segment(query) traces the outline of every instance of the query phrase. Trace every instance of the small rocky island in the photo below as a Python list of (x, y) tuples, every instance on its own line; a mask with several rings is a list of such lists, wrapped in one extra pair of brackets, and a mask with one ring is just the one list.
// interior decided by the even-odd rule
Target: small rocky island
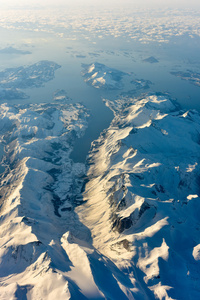
[(140, 79), (134, 79), (131, 81), (131, 85), (132, 84), (134, 85), (136, 90), (145, 89), (151, 88), (150, 87), (151, 84), (152, 86), (152, 82), (150, 80)]
[(155, 57), (151, 56), (145, 59), (143, 59), (143, 62), (152, 63), (158, 63), (159, 62)]

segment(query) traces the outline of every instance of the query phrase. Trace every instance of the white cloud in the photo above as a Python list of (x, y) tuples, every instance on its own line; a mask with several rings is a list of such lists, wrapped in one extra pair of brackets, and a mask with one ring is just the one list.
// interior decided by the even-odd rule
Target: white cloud
[(168, 6), (175, 7), (186, 7), (190, 8), (195, 7), (200, 7), (200, 2), (197, 0), (167, 0), (163, 1), (157, 0), (72, 0), (35, 0), (8, 0), (5, 2), (4, 0), (0, 0), (0, 3), (1, 7), (11, 7), (16, 8), (21, 7), (19, 8), (25, 7), (23, 8), (31, 7), (35, 8), (36, 7), (43, 7), (47, 8), (53, 6), (80, 6), (78, 5), (85, 6), (89, 5), (92, 6), (119, 6), (119, 5), (123, 7), (128, 5), (131, 6), (137, 6), (145, 8), (158, 7), (164, 7)]

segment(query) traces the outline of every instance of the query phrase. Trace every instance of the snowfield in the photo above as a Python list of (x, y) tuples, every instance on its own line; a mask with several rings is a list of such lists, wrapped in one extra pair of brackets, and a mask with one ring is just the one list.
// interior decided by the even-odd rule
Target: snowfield
[[(115, 300), (132, 299), (200, 299), (200, 229), (199, 216), (200, 212), (199, 191), (200, 116), (195, 110), (184, 111), (165, 95), (148, 94), (136, 99), (126, 97), (122, 97), (114, 101), (104, 100), (106, 105), (114, 112), (114, 119), (110, 125), (93, 144), (86, 165), (73, 162), (70, 157), (75, 139), (81, 136), (87, 126), (88, 111), (80, 104), (67, 104), (63, 91), (57, 91), (55, 98), (56, 102), (51, 104), (17, 105), (1, 104), (0, 109), (0, 140), (4, 147), (5, 153), (1, 161), (6, 170), (1, 174), (0, 197), (1, 210), (0, 219), (0, 299), (43, 299), (110, 299)], [(94, 72), (94, 67), (90, 66), (90, 73)]]

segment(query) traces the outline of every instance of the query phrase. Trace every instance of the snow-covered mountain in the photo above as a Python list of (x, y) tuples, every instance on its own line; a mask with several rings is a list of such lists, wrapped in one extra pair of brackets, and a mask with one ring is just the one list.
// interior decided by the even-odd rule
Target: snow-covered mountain
[(105, 100), (105, 104), (114, 112), (114, 119), (110, 125), (92, 145), (87, 164), (73, 163), (69, 156), (73, 148), (74, 140), (84, 133), (87, 123), (88, 111), (80, 104), (68, 104), (62, 90), (55, 94), (56, 102), (51, 104), (13, 105), (1, 104), (0, 109), (0, 140), (5, 146), (5, 154), (2, 160), (6, 171), (1, 175), (0, 254), (0, 299), (113, 299), (198, 299), (200, 295), (200, 257), (199, 216), (200, 212), (199, 191), (200, 115), (195, 110), (183, 111), (165, 95), (146, 95), (136, 99), (124, 97), (114, 101)]
[(101, 89), (112, 90), (117, 89), (121, 89), (123, 86), (122, 80), (123, 76), (128, 75), (128, 74), (118, 70), (109, 67), (103, 64), (96, 62), (95, 63), (87, 65), (88, 64), (82, 64), (83, 69), (82, 74), (82, 76), (86, 79), (84, 79), (87, 83), (95, 88)]
[[(72, 150), (74, 140), (83, 133), (87, 125), (88, 112), (81, 104), (67, 104), (58, 101), (52, 104), (28, 105), (9, 106), (3, 103), (0, 108), (0, 123), (1, 141), (5, 146), (4, 166), (5, 170), (1, 177), (1, 215), (0, 220), (1, 224), (0, 241), (0, 274), (1, 278), (0, 299), (64, 299), (69, 298), (71, 287), (68, 288), (68, 281), (62, 273), (69, 271), (71, 263), (64, 249), (68, 247), (68, 231), (81, 234), (80, 223), (77, 216), (73, 211), (76, 200), (81, 191), (85, 174), (85, 166), (79, 163), (75, 164), (68, 158)], [(61, 273), (57, 272), (56, 268), (60, 269)], [(82, 200), (79, 196), (78, 204)], [(61, 246), (61, 237), (64, 247)]]
[(92, 231), (93, 244), (101, 253), (110, 258), (129, 278), (135, 288), (130, 289), (134, 299), (150, 299), (198, 299), (200, 295), (200, 239), (199, 232), (200, 228), (199, 217), (200, 213), (199, 182), (200, 132), (200, 114), (193, 110), (185, 112), (179, 109), (175, 102), (171, 101), (164, 95), (148, 95), (139, 99), (123, 98), (113, 101), (104, 101), (113, 110), (115, 117), (110, 126), (93, 144), (89, 159), (88, 180), (84, 196), (86, 203), (83, 207), (79, 207), (83, 223)]
[[(0, 100), (4, 101), (8, 101), (14, 99), (25, 99), (30, 97), (24, 93), (21, 89), (36, 88), (42, 87), (47, 82), (54, 79), (55, 71), (61, 67), (61, 66), (51, 61), (44, 60), (36, 63), (32, 65), (26, 66), (22, 66), (15, 68), (8, 68), (0, 72)], [(20, 51), (10, 47), (3, 50), (16, 51)], [(1, 54), (1, 49), (0, 52)]]

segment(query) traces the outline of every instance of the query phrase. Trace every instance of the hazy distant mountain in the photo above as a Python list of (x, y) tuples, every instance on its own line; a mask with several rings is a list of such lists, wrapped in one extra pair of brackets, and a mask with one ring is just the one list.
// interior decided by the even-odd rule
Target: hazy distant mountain
[(3, 49), (0, 49), (0, 53), (5, 54), (23, 54), (21, 55), (31, 54), (31, 52), (29, 51), (20, 50), (15, 48), (11, 46), (9, 47), (7, 47)]
[(143, 62), (154, 63), (158, 63), (159, 62), (155, 57), (151, 56), (145, 59), (143, 59)]

